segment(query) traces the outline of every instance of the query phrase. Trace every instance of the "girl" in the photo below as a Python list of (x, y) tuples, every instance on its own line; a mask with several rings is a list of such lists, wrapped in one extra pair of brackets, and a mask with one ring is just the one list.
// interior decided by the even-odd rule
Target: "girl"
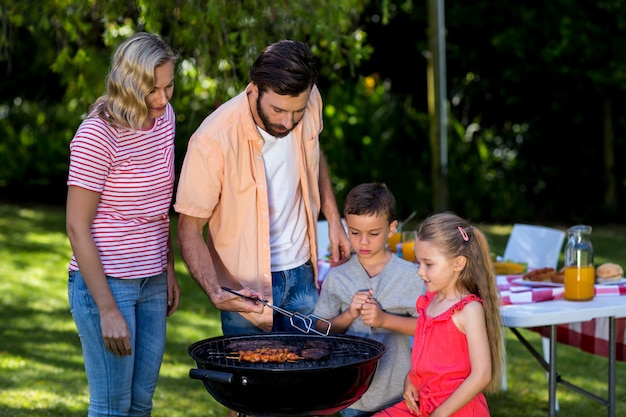
[(453, 213), (440, 213), (427, 218), (419, 228), (415, 247), (415, 251), (419, 267), (418, 274), (425, 283), (427, 293), (417, 300), (418, 319), (415, 333), (411, 369), (405, 378), (404, 401), (382, 411), (374, 416), (430, 416), (479, 417), (490, 416), (483, 389), (493, 392), (498, 390), (503, 360), (503, 346), (499, 312), (499, 298), (489, 245), (483, 233)]

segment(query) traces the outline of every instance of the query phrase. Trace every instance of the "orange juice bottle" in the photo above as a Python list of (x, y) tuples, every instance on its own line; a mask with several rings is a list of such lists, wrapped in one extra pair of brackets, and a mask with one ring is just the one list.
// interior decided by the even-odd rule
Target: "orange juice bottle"
[(593, 299), (595, 290), (594, 284), (595, 278), (595, 269), (593, 265), (589, 266), (584, 266), (580, 267), (576, 266), (566, 266), (564, 270), (564, 297), (566, 300), (579, 301), (587, 301)]
[(401, 244), (402, 253), (402, 258), (410, 262), (416, 262), (415, 249), (415, 241), (406, 241)]
[(415, 242), (417, 235), (417, 231), (414, 230), (410, 231), (402, 231), (402, 241), (401, 248), (402, 258), (410, 262), (416, 262), (415, 249)]
[(577, 225), (568, 228), (568, 239), (565, 251), (564, 290), (564, 299), (572, 301), (587, 301), (593, 299), (595, 294), (595, 270), (593, 262), (593, 247), (590, 240), (591, 226), (585, 225)]
[(388, 238), (387, 243), (388, 245), (390, 250), (394, 252), (397, 252), (397, 247), (399, 243), (401, 243), (402, 238), (402, 234), (401, 232), (397, 232), (392, 235), (392, 237)]

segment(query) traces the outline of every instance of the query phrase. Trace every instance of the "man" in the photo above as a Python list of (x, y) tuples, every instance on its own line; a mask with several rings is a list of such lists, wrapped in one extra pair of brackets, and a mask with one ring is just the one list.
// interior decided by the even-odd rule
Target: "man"
[(289, 319), (278, 314), (274, 316), (272, 310), (223, 290), (222, 286), (233, 288), (246, 295), (259, 297), (287, 310), (310, 315), (317, 302), (317, 221), (320, 209), (329, 223), (329, 236), (332, 248), (331, 265), (343, 263), (350, 257), (350, 243), (344, 230), (331, 185), (327, 166), (319, 145), (319, 134), (322, 129), (322, 100), (315, 84), (318, 76), (315, 59), (307, 44), (283, 39), (267, 47), (255, 61), (250, 71), (250, 82), (244, 91), (221, 106), (206, 118), (190, 139), (181, 174), (174, 208), (179, 213), (178, 238), (183, 258), (193, 277), (221, 313), (223, 334), (230, 335), (269, 331), (296, 331), (289, 323)]

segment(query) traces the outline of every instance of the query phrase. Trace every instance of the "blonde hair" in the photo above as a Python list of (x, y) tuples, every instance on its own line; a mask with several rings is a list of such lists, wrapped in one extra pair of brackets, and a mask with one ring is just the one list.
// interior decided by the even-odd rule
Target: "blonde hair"
[(483, 300), (487, 333), (489, 341), (491, 360), (491, 379), (487, 388), (487, 392), (497, 392), (500, 386), (505, 352), (503, 343), (500, 316), (500, 302), (495, 273), (488, 241), (486, 237), (480, 230), (473, 226), (469, 222), (450, 212), (443, 212), (429, 217), (419, 226), (417, 240), (432, 242), (444, 256), (450, 259), (463, 255), (467, 260), (465, 268), (461, 272), (456, 284), (459, 291), (467, 291)]
[(90, 108), (91, 115), (101, 118), (111, 124), (119, 127), (139, 130), (144, 122), (148, 117), (148, 108), (145, 99), (155, 86), (155, 69), (168, 62), (176, 63), (179, 55), (157, 35), (144, 32), (138, 32), (119, 45), (114, 52), (110, 69), (106, 79), (107, 94), (99, 98)]

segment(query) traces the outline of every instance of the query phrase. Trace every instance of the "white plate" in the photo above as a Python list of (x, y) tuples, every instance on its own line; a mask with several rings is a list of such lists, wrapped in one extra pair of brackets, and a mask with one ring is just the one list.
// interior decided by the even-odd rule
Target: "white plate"
[[(511, 281), (511, 284), (517, 285), (521, 285), (531, 287), (563, 287), (564, 284), (558, 283), (539, 281), (524, 280), (523, 278), (518, 278)], [(611, 281), (603, 283), (598, 283), (595, 285), (609, 285), (626, 284), (626, 278), (622, 278), (619, 280)]]
[(597, 285), (611, 285), (622, 284), (626, 283), (626, 278), (622, 277), (621, 279), (613, 281), (610, 281), (602, 283), (597, 283)]
[(563, 285), (565, 284), (542, 281), (537, 281), (525, 280), (522, 278), (518, 278), (511, 281), (511, 283), (515, 285), (521, 285), (531, 287), (563, 287)]

